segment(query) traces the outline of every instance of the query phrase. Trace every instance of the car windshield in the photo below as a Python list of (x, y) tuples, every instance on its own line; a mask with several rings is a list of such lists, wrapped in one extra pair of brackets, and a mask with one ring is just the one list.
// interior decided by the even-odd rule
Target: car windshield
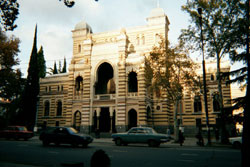
[(25, 127), (19, 127), (17, 128), (21, 131), (27, 131), (27, 128)]
[(75, 134), (79, 132), (75, 129), (73, 128), (68, 128), (68, 130), (70, 134)]
[(157, 133), (154, 129), (148, 128), (144, 130), (148, 133), (153, 133), (151, 134)]

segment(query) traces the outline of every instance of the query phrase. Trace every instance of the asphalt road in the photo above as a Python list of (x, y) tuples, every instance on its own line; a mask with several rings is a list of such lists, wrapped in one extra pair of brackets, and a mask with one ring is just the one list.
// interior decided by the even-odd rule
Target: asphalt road
[(111, 167), (188, 167), (236, 167), (240, 166), (240, 159), (241, 157), (240, 150), (230, 148), (216, 147), (201, 147), (185, 146), (181, 147), (177, 145), (171, 146), (162, 144), (159, 148), (152, 148), (145, 145), (136, 144), (125, 146), (116, 146), (112, 143), (108, 142), (94, 142), (90, 144), (88, 148), (74, 148), (69, 145), (62, 145), (58, 147), (52, 145), (48, 147), (43, 147), (40, 141), (36, 139), (32, 139), (28, 141), (22, 141), (6, 140), (0, 139), (0, 167), (9, 166), (15, 167), (34, 166), (46, 166), (59, 167), (64, 163), (71, 164), (80, 163), (84, 163), (84, 167), (90, 167), (90, 160), (93, 153), (99, 149), (103, 149), (109, 156), (111, 160)]

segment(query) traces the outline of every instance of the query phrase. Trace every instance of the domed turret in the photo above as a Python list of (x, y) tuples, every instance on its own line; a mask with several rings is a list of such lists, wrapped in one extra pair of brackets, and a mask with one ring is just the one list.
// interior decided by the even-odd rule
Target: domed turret
[(83, 30), (88, 30), (86, 31), (92, 33), (92, 28), (84, 21), (82, 21), (78, 23), (75, 25), (74, 31)]
[(152, 9), (148, 18), (159, 17), (165, 16), (164, 10), (161, 8), (155, 8), (153, 9)]
[(164, 24), (168, 24), (166, 25), (170, 24), (168, 18), (165, 14), (164, 10), (163, 9), (158, 7), (159, 8), (156, 8), (152, 9), (148, 18), (147, 19), (148, 24), (151, 25)]

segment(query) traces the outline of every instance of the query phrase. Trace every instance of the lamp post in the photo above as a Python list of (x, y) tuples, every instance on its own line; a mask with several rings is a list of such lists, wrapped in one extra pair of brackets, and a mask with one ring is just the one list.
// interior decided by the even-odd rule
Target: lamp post
[(207, 95), (206, 78), (206, 72), (205, 65), (204, 48), (203, 38), (202, 23), (202, 8), (198, 8), (199, 17), (200, 23), (201, 35), (200, 33), (201, 37), (201, 42), (202, 48), (201, 46), (202, 51), (202, 55), (203, 61), (202, 59), (203, 73), (203, 92), (205, 108), (206, 118), (207, 135), (208, 143), (206, 144), (210, 145), (211, 144), (210, 133), (209, 123), (208, 110), (207, 99)]

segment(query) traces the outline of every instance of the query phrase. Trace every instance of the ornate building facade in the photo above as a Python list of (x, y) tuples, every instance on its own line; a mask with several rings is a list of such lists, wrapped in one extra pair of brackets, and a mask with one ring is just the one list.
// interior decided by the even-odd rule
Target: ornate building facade
[[(167, 127), (172, 129), (174, 124), (174, 111), (173, 104), (169, 103), (167, 99), (161, 99), (155, 98), (148, 94), (145, 84), (145, 80), (144, 57), (150, 54), (153, 46), (159, 42), (161, 36), (168, 40), (169, 25), (170, 23), (162, 8), (155, 8), (150, 13), (146, 25), (130, 28), (125, 28), (115, 31), (97, 33), (93, 33), (91, 28), (87, 23), (83, 21), (77, 24), (72, 32), (73, 44), (73, 55), (68, 69), (68, 73), (48, 76), (40, 80), (40, 85), (39, 104), (37, 118), (37, 126), (72, 126), (85, 133), (89, 133), (97, 130), (108, 133), (125, 131), (134, 126), (153, 126), (157, 131), (166, 132)], [(196, 130), (197, 126), (205, 125), (205, 116), (203, 98), (199, 93), (185, 93), (181, 104), (182, 112), (178, 114), (179, 123), (186, 128), (187, 132), (191, 134)], [(211, 124), (215, 127), (218, 116), (218, 102), (216, 98), (217, 83), (215, 77), (215, 68), (210, 68), (208, 64), (207, 73), (207, 82), (209, 90), (208, 96), (209, 118)], [(223, 83), (224, 104), (226, 105), (226, 100), (231, 98), (230, 87)], [(227, 71), (231, 68), (227, 65), (222, 70)]]

